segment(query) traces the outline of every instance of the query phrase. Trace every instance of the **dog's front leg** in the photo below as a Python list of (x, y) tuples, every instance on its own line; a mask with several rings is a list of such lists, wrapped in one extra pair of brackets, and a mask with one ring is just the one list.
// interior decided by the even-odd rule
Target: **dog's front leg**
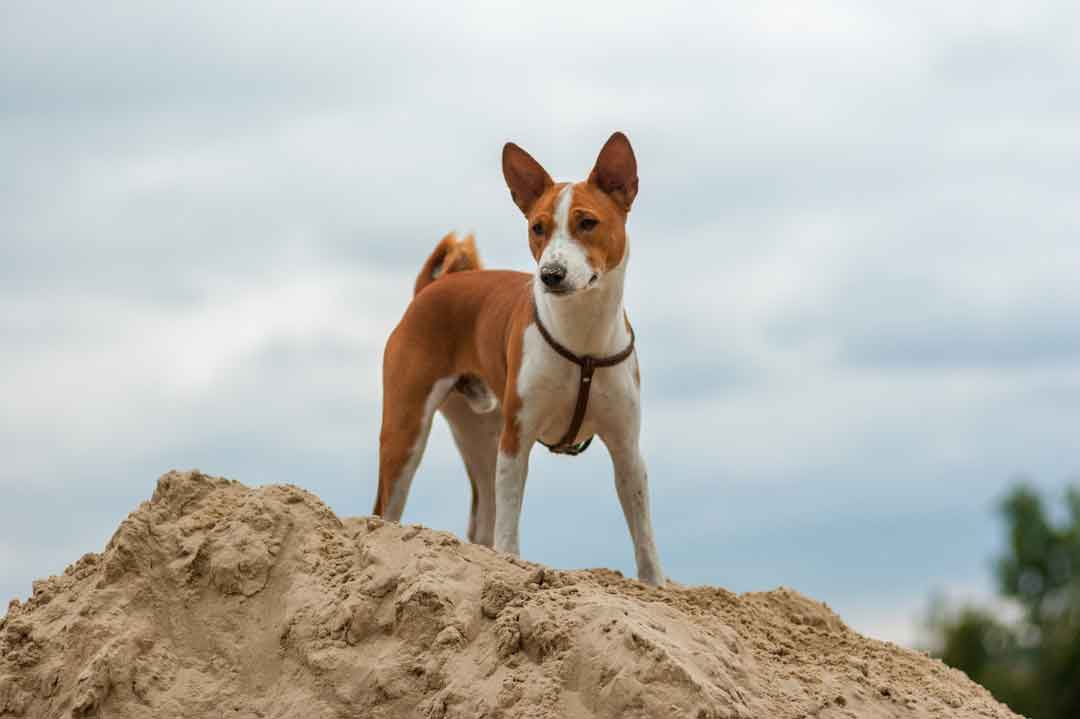
[(516, 452), (508, 452), (502, 447), (498, 453), (495, 483), (495, 550), (515, 555), (519, 555), (519, 518), (522, 507), (529, 458), (532, 442), (519, 444)]
[(636, 431), (619, 436), (604, 438), (612, 459), (617, 493), (631, 536), (634, 548), (638, 580), (656, 586), (664, 584), (664, 577), (654, 539), (650, 513), (646, 464), (639, 450)]

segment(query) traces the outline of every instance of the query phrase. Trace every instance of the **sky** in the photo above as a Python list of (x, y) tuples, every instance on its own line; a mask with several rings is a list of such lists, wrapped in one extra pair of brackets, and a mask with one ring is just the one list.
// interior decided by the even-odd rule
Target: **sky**
[[(0, 601), (29, 595), (31, 582), (102, 546), (167, 470), (197, 468), (255, 485), (289, 481), (315, 492), (342, 517), (369, 513), (375, 492), (382, 345), (408, 303), (416, 270), (445, 231), (474, 231), (486, 265), (531, 271), (526, 225), (502, 181), (500, 148), (511, 139), (532, 153), (556, 180), (583, 180), (612, 130), (626, 131), (637, 154), (641, 187), (627, 226), (632, 250), (625, 294), (642, 366), (643, 450), (649, 466), (655, 530), (666, 573), (676, 581), (746, 591), (788, 586), (828, 603), (856, 630), (911, 645), (931, 593), (985, 601), (994, 593), (990, 563), (1004, 541), (994, 506), (1019, 476), (1055, 496), (1080, 477), (1080, 241), (1080, 52), (1076, 3), (960, 2), (765, 2), (724, 8), (695, 3), (186, 3), (4, 4), (0, 11), (0, 516)], [(576, 459), (533, 451), (522, 522), (522, 556), (563, 568), (609, 566), (633, 575), (632, 549), (600, 444)], [(469, 483), (440, 417), (414, 485), (404, 521), (465, 533)]]

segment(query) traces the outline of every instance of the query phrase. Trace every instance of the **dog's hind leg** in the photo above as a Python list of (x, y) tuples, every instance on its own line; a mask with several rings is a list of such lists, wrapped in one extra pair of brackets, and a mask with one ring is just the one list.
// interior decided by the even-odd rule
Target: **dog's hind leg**
[[(478, 402), (475, 395), (471, 396), (467, 386), (464, 392), (452, 391), (440, 409), (450, 425), (451, 431), (464, 463), (472, 489), (472, 497), (468, 529), (469, 541), (491, 547), (494, 539), (495, 505), (494, 484), (499, 434), (503, 423), (502, 414), (496, 410), (497, 402), (491, 404), (489, 410), (486, 402)], [(478, 413), (476, 409), (488, 409)]]
[(379, 455), (379, 485), (373, 513), (393, 521), (400, 521), (412, 481), (425, 449), (435, 410), (441, 405), (456, 381), (457, 377), (449, 377), (430, 382), (417, 384), (407, 383), (403, 386), (422, 388), (404, 396), (384, 391), (382, 424)]

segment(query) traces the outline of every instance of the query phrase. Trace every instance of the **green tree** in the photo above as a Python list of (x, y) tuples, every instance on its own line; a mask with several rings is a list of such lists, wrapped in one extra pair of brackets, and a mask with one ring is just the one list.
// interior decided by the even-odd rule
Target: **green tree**
[(1038, 493), (1028, 485), (1018, 485), (1002, 501), (999, 509), (1008, 529), (1009, 542), (1006, 551), (994, 564), (1000, 595), (1018, 608), (1019, 617), (1008, 622), (989, 609), (970, 606), (950, 610), (941, 599), (932, 601), (928, 624), (933, 638), (932, 652), (949, 665), (961, 669), (1016, 711), (1034, 719), (1080, 719), (1080, 487), (1066, 490), (1064, 518), (1054, 523)]

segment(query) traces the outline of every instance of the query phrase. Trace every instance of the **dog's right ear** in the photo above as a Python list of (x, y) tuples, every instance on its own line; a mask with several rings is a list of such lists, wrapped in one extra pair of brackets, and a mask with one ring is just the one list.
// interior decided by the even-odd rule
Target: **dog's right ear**
[(546, 171), (532, 156), (511, 141), (504, 146), (502, 156), (503, 174), (513, 200), (527, 217), (538, 198), (554, 183)]

